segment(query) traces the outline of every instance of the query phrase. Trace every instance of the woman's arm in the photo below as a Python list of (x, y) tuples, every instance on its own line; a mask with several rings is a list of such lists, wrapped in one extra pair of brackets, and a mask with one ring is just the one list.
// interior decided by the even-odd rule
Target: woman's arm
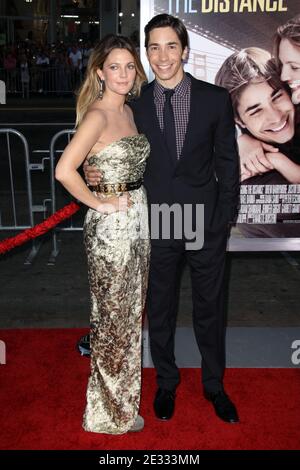
[(275, 169), (285, 177), (288, 181), (293, 184), (300, 184), (300, 165), (295, 163), (287, 157), (287, 156), (280, 152), (276, 153), (268, 152), (266, 156)]
[(105, 118), (101, 111), (97, 110), (93, 110), (88, 112), (71, 141), (64, 151), (56, 167), (55, 176), (58, 181), (77, 199), (88, 206), (100, 212), (107, 213), (115, 212), (117, 210), (126, 210), (130, 203), (127, 192), (124, 196), (118, 197), (114, 196), (110, 198), (106, 198), (102, 200), (91, 192), (77, 170), (85, 159), (87, 155), (93, 147), (99, 138), (106, 124)]

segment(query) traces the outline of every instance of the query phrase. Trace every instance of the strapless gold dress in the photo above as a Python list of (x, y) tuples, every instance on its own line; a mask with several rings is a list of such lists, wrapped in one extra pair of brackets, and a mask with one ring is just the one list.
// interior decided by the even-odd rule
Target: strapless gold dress
[[(148, 209), (145, 189), (142, 185), (139, 189), (129, 192), (134, 205), (125, 212), (118, 212), (106, 215), (89, 208), (84, 225), (84, 241), (87, 255), (91, 302), (91, 372), (87, 389), (87, 402), (83, 420), (83, 428), (87, 431), (100, 433), (119, 434), (127, 432), (135, 422), (139, 408), (141, 384), (141, 347), (142, 317), (147, 289), (150, 249), (148, 225)], [(116, 183), (133, 182), (142, 178), (149, 153), (149, 144), (145, 136), (141, 134), (123, 138), (110, 144), (89, 159), (90, 164), (95, 165), (102, 173), (102, 183)]]

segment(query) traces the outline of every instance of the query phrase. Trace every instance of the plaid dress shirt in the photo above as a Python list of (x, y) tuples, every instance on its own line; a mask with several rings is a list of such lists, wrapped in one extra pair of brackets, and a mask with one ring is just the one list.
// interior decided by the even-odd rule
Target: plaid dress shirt
[[(174, 93), (171, 99), (174, 114), (175, 124), (176, 138), (177, 158), (180, 158), (184, 142), (189, 118), (190, 108), (191, 84), (190, 78), (185, 74), (184, 77), (180, 83), (178, 83), (174, 89)], [(164, 91), (167, 90), (160, 84), (156, 80), (154, 90), (154, 101), (161, 131), (163, 132), (163, 112), (165, 101)]]

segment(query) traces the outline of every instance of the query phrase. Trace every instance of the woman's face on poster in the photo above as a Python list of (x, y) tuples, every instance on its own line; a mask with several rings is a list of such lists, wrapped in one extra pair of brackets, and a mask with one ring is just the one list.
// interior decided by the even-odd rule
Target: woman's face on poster
[(237, 122), (242, 128), (246, 128), (255, 138), (267, 142), (281, 144), (285, 143), (292, 139), (294, 135), (294, 126), (295, 111), (294, 106), (287, 92), (283, 89), (274, 90), (266, 81), (249, 84), (242, 93), (239, 99), (237, 110), (240, 118)]
[(300, 100), (300, 46), (296, 46), (287, 39), (282, 39), (279, 46), (278, 57), (281, 64), (281, 81), (287, 82), (291, 89), (292, 94), (294, 103), (298, 104)]

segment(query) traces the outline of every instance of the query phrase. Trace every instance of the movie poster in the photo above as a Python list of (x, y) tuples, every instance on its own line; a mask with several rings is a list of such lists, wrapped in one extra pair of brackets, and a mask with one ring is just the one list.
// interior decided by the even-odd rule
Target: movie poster
[[(300, 0), (154, 0), (149, 2), (141, 2), (141, 33), (146, 24), (153, 15), (166, 12), (179, 17), (185, 24), (188, 30), (190, 41), (190, 53), (184, 69), (195, 77), (227, 88), (231, 94), (235, 116), (241, 171), (240, 210), (236, 225), (232, 229), (231, 239), (236, 238), (292, 239), (300, 237), (300, 128), (299, 124), (300, 100), (300, 16)], [(253, 66), (259, 69), (259, 78), (253, 79)], [(283, 36), (279, 41), (275, 35), (281, 26)], [(293, 23), (290, 27), (284, 28), (292, 19)], [(284, 38), (288, 34), (292, 37), (291, 41)], [(144, 56), (144, 65), (150, 69)], [(282, 66), (280, 58), (288, 65)], [(294, 47), (288, 47), (292, 40)]]

